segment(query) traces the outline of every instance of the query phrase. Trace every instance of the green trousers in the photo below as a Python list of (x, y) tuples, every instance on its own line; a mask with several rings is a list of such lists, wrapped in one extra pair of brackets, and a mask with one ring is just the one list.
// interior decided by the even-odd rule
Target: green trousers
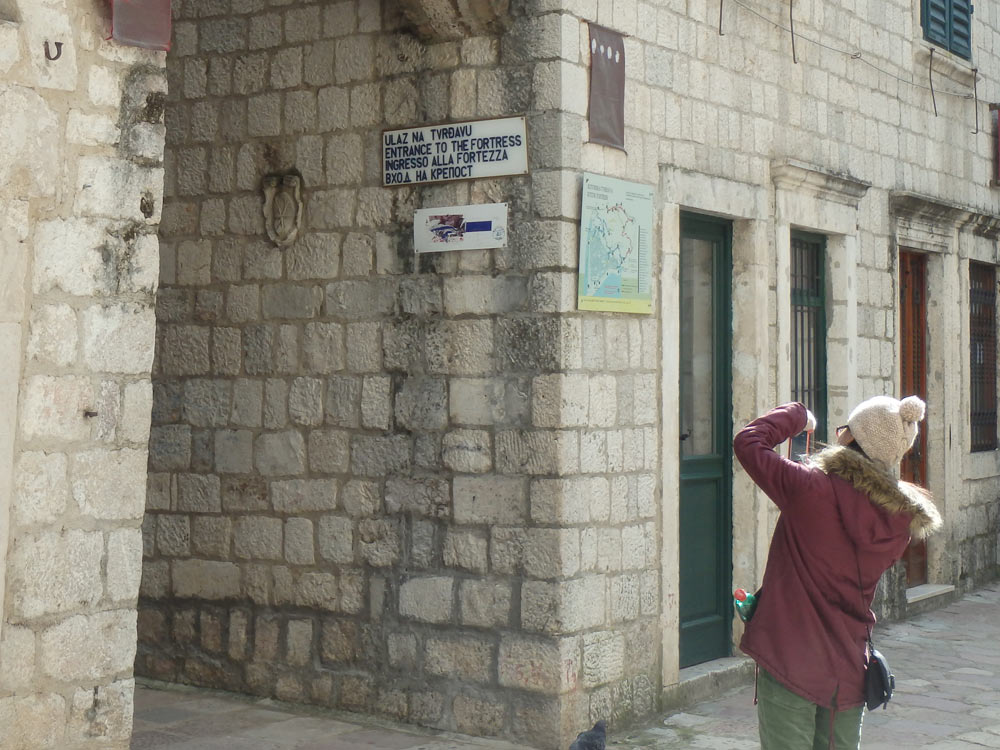
[[(817, 705), (793, 693), (782, 685), (764, 669), (760, 669), (757, 684), (759, 736), (762, 750), (828, 750), (832, 747), (836, 750), (859, 750), (864, 707), (857, 707), (835, 712)], [(831, 713), (834, 743), (830, 744)]]

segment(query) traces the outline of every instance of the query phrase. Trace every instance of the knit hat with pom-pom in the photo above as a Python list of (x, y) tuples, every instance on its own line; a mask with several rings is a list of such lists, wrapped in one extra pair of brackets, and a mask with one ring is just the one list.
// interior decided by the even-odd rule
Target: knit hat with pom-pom
[(895, 469), (914, 442), (918, 433), (918, 424), (925, 416), (925, 403), (917, 396), (909, 396), (900, 401), (888, 396), (876, 396), (861, 403), (849, 414), (848, 425), (851, 435), (868, 456), (891, 470)]

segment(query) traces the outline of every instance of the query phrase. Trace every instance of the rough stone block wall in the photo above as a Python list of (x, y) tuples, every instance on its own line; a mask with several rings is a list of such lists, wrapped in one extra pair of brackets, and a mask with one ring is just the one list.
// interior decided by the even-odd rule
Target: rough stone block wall
[(44, 3), (22, 0), (0, 4), (0, 307), (0, 414), (0, 749), (13, 750), (128, 748), (131, 734), (137, 599), (141, 566), (141, 522), (144, 507), (155, 322), (153, 301), (158, 266), (157, 228), (162, 198), (163, 109), (166, 87), (164, 54), (124, 48), (109, 40), (110, 22), (101, 5), (87, 2)]
[[(145, 675), (357, 710), (475, 734), (508, 736), (536, 746), (561, 747), (592, 717), (648, 712), (655, 700), (658, 596), (656, 513), (656, 321), (575, 313), (576, 253), (563, 245), (577, 231), (562, 194), (560, 117), (547, 112), (554, 83), (536, 59), (556, 55), (563, 40), (559, 14), (517, 15), (508, 34), (425, 45), (414, 37), (393, 2), (200, 3), (175, 1), (175, 41), (168, 59), (167, 154), (149, 485), (137, 670)], [(528, 118), (531, 176), (390, 189), (381, 187), (380, 150), (382, 128), (524, 113)], [(509, 201), (512, 232), (507, 249), (414, 256), (410, 237), (414, 207)], [(260, 187), (264, 173), (295, 168), (303, 175), (304, 228), (295, 244), (280, 251), (264, 235)]]

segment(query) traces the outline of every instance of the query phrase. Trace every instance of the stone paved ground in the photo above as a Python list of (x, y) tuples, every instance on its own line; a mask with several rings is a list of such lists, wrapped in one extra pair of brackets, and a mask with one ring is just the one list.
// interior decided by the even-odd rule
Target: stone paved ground
[[(879, 626), (874, 639), (887, 656), (897, 679), (897, 692), (889, 708), (866, 715), (862, 743), (863, 750), (977, 750), (1000, 747), (1000, 584), (994, 584), (967, 596), (948, 607), (905, 622)], [(495, 750), (515, 750), (516, 745), (384, 723), (346, 714), (321, 713), (258, 700), (244, 700), (213, 692), (190, 690), (161, 690), (145, 687), (137, 690), (133, 750)], [(616, 750), (702, 748), (710, 750), (750, 750), (758, 747), (751, 685), (677, 712), (636, 731), (616, 733), (609, 744)]]

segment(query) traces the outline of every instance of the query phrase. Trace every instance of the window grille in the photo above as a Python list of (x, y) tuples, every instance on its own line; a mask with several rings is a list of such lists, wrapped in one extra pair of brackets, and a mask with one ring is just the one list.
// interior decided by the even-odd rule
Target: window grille
[(970, 403), (971, 451), (984, 451), (997, 449), (997, 443), (996, 296), (996, 272), (993, 266), (970, 262)]
[[(817, 418), (817, 435), (823, 437), (826, 433), (827, 385), (826, 374), (826, 348), (825, 237), (800, 233), (793, 233), (791, 239), (791, 305), (792, 325), (791, 348), (791, 380), (792, 398), (806, 405)], [(793, 442), (793, 451), (804, 452), (804, 437), (800, 445)]]

